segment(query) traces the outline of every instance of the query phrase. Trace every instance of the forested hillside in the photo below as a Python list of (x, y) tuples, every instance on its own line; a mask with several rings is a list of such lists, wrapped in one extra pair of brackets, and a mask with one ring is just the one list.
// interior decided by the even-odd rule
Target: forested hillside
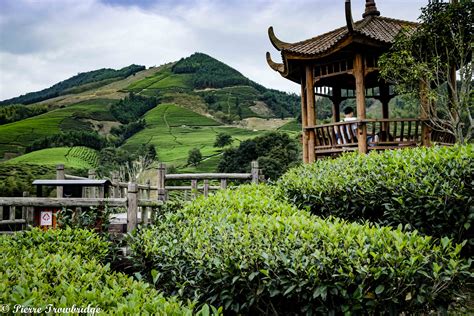
[(45, 100), (56, 97), (60, 95), (71, 93), (76, 93), (99, 87), (117, 80), (125, 78), (138, 72), (145, 69), (145, 66), (135, 65), (131, 65), (118, 70), (105, 68), (88, 72), (80, 73), (66, 80), (60, 82), (46, 89), (35, 92), (31, 92), (21, 96), (5, 100), (0, 102), (0, 105), (21, 104), (29, 104)]

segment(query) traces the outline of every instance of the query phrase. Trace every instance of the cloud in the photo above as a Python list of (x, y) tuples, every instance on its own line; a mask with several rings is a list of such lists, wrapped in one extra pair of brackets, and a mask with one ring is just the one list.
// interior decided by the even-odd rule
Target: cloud
[[(198, 51), (206, 53), (234, 67), (253, 80), (272, 88), (288, 91), (299, 92), (298, 86), (282, 78), (268, 67), (265, 60), (265, 51), (271, 51), (276, 60), (279, 55), (270, 44), (267, 35), (268, 26), (273, 25), (278, 36), (283, 40), (291, 42), (302, 40), (344, 25), (344, 1), (318, 0), (291, 1), (287, 0), (231, 0), (227, 1), (209, 0), (101, 0), (2, 0), (0, 4), (0, 100), (44, 88), (81, 72), (107, 67), (120, 68), (133, 63), (151, 66), (174, 61)], [(379, 1), (378, 6), (383, 15), (404, 19), (413, 20), (419, 15), (419, 8), (426, 3), (421, 0), (409, 1)], [(352, 1), (354, 18), (361, 16), (364, 6), (364, 1)]]

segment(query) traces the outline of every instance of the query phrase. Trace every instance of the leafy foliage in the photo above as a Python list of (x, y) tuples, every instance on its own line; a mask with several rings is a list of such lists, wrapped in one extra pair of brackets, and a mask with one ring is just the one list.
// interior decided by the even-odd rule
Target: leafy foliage
[(0, 125), (17, 121), (21, 120), (47, 112), (47, 106), (40, 106), (28, 107), (21, 105), (15, 104), (12, 105), (0, 107)]
[[(45, 309), (50, 304), (56, 308), (64, 308), (74, 306), (100, 308), (102, 312), (109, 314), (151, 314), (174, 315), (192, 315), (193, 305), (184, 306), (174, 298), (166, 298), (147, 284), (133, 279), (121, 273), (112, 272), (109, 266), (101, 264), (107, 252), (108, 243), (92, 232), (78, 229), (52, 230), (45, 232), (36, 229), (30, 232), (21, 233), (11, 236), (0, 236), (0, 250), (2, 257), (0, 268), (0, 302)], [(197, 315), (202, 315), (203, 311), (199, 311)]]
[(463, 0), (454, 2), (432, 1), (423, 9), (420, 18), (421, 24), (414, 30), (405, 30), (400, 33), (390, 51), (380, 58), (381, 75), (386, 79), (395, 83), (398, 92), (408, 94), (412, 99), (420, 100), (427, 115), (436, 130), (445, 131), (455, 136), (458, 142), (467, 143), (472, 136), (474, 125), (472, 109), (473, 95), (472, 88), (474, 69), (472, 58), (472, 44), (474, 37), (474, 3), (470, 0)]
[(58, 83), (49, 88), (36, 92), (32, 92), (21, 96), (6, 100), (0, 102), (0, 105), (6, 105), (18, 103), (21, 104), (29, 104), (42, 101), (51, 98), (67, 93), (67, 90), (77, 86), (113, 78), (120, 79), (125, 78), (140, 71), (145, 69), (145, 66), (134, 65), (130, 65), (119, 70), (109, 69), (106, 68), (78, 74), (68, 79)]
[(304, 165), (289, 171), (279, 180), (278, 185), (281, 194), (287, 197), (299, 207), (309, 209), (315, 214), (323, 216), (338, 216), (349, 220), (370, 221), (395, 227), (400, 224), (407, 225), (425, 234), (440, 237), (447, 236), (459, 242), (468, 238), (470, 245), (474, 246), (474, 238), (472, 231), (474, 216), (472, 211), (473, 205), (474, 145), (463, 146), (423, 148), (388, 151), (366, 155), (350, 154), (334, 160), (321, 160), (309, 165)]
[(264, 175), (268, 178), (272, 179), (276, 179), (299, 160), (299, 156), (298, 147), (295, 140), (291, 139), (287, 134), (274, 132), (241, 142), (238, 148), (230, 148), (225, 151), (219, 163), (218, 172), (248, 172), (249, 170), (251, 161), (258, 160), (260, 166), (263, 170)]
[(153, 98), (143, 97), (130, 92), (129, 96), (112, 105), (110, 110), (114, 117), (120, 122), (125, 124), (133, 122), (137, 120), (144, 114), (151, 109), (155, 107), (158, 103), (158, 98)]
[(397, 229), (352, 223), (337, 219), (323, 220), (276, 198), (272, 186), (241, 186), (235, 191), (221, 191), (210, 197), (196, 200), (179, 211), (165, 214), (157, 221), (157, 226), (137, 231), (132, 236), (130, 242), (133, 258), (142, 268), (142, 274), (166, 293), (222, 306), (226, 312), (240, 314), (311, 314), (322, 313), (375, 314), (389, 310), (395, 313), (425, 311), (434, 306), (447, 306), (469, 276), (469, 264), (458, 256), (462, 245), (454, 245), (447, 237), (436, 243), (431, 237), (424, 237)]

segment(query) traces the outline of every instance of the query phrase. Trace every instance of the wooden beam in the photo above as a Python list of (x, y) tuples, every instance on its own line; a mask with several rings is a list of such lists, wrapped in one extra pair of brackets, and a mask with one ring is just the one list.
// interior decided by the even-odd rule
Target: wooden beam
[(117, 207), (122, 207), (127, 205), (127, 199), (109, 198), (97, 199), (99, 198), (65, 198), (19, 197), (0, 197), (0, 206), (23, 206), (30, 207), (28, 206), (45, 207), (71, 207), (75, 206), (80, 207), (102, 206)]
[(308, 125), (307, 120), (306, 97), (305, 80), (302, 80), (301, 87), (301, 107), (302, 129), (302, 136), (303, 158), (303, 162), (307, 164), (309, 160), (308, 155), (308, 146), (309, 132), (305, 129)]
[[(314, 84), (313, 67), (308, 65), (306, 68), (306, 86), (307, 120), (307, 125), (316, 125), (316, 114), (315, 105), (314, 88)], [(315, 134), (314, 130), (309, 130), (308, 149), (308, 163), (312, 163), (316, 160), (315, 153)]]
[[(364, 66), (362, 54), (358, 53), (354, 59), (354, 75), (356, 83), (356, 95), (357, 115), (358, 119), (362, 120), (366, 119), (365, 92), (364, 73)], [(358, 125), (358, 148), (360, 153), (367, 153), (367, 127), (365, 122), (359, 122)]]
[(166, 174), (165, 178), (168, 180), (190, 180), (194, 179), (198, 180), (211, 179), (252, 179), (252, 174), (250, 173), (203, 173), (201, 174)]

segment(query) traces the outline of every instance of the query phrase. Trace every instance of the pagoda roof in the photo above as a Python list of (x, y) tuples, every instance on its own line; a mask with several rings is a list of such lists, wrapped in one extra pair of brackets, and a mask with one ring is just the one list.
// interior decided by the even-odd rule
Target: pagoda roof
[(414, 30), (418, 25), (418, 23), (394, 19), (380, 16), (380, 14), (377, 10), (374, 1), (366, 1), (366, 11), (361, 20), (353, 23), (350, 5), (350, 1), (346, 0), (346, 26), (341, 27), (331, 31), (312, 38), (294, 43), (287, 43), (280, 40), (274, 34), (273, 27), (269, 28), (268, 32), (270, 40), (275, 48), (281, 52), (283, 63), (277, 63), (272, 61), (270, 54), (267, 51), (267, 61), (271, 68), (279, 72), (285, 77), (288, 75), (288, 62), (292, 59), (307, 59), (314, 60), (328, 56), (347, 46), (358, 39), (362, 39), (369, 40), (371, 44), (382, 48), (391, 46), (399, 32), (403, 29)]

